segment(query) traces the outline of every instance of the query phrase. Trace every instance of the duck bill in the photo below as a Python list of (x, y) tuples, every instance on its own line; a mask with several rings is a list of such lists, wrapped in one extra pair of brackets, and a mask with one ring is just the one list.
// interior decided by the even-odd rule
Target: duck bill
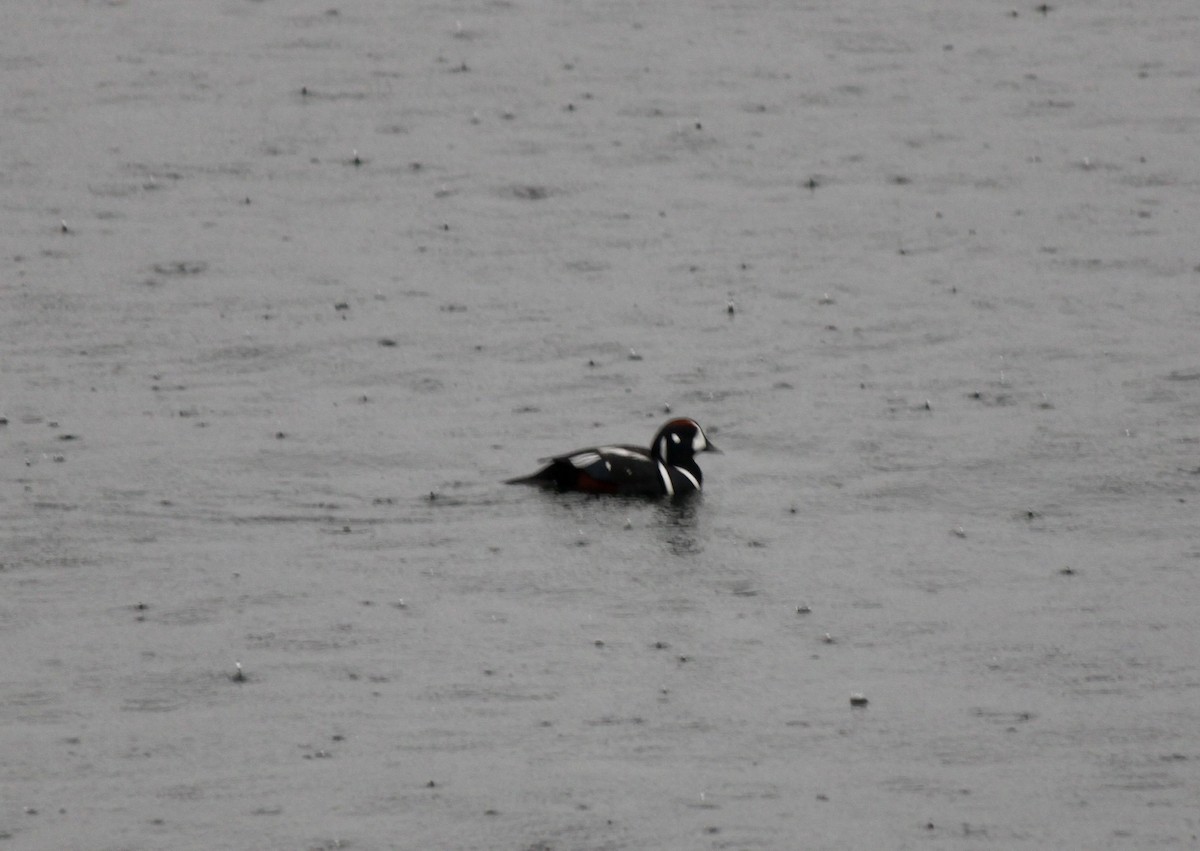
[(718, 454), (724, 454), (722, 450), (720, 449), (714, 444), (706, 439), (706, 446), (704, 451), (711, 452)]

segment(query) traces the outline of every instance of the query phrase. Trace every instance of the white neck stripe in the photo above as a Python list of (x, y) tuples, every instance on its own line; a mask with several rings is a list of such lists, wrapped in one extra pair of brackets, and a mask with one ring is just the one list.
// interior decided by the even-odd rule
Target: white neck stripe
[(658, 461), (658, 468), (668, 496), (673, 496), (675, 492), (671, 479), (670, 474), (664, 462)]

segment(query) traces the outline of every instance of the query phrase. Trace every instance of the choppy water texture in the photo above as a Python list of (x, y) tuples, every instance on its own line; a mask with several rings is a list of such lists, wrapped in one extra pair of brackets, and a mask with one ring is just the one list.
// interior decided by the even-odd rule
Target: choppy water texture
[[(1197, 659), (1200, 467), (1200, 184), (1197, 173), (1200, 14), (1191, 0), (1034, 5), (967, 3), (356, 3), (338, 6), (232, 0), (215, 3), (15, 3), (3, 13), (0, 178), (0, 641), (0, 848), (749, 849), (1196, 847), (1200, 823), (1200, 664)], [(707, 493), (687, 506), (555, 496), (498, 484), (546, 455), (604, 441), (648, 442), (666, 409), (700, 420), (727, 454), (703, 459)]]

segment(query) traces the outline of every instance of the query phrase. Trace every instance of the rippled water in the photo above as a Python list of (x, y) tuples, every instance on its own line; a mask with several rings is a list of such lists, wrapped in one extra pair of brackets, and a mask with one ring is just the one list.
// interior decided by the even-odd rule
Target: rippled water
[[(0, 836), (22, 847), (587, 848), (1184, 847), (1195, 842), (1198, 750), (1194, 637), (1200, 387), (1193, 161), (1196, 16), (1180, 1), (1151, 8), (887, 8), (480, 5), (449, 9), (370, 4), (303, 11), (256, 3), (151, 10), (120, 3), (24, 9), (1, 36), (10, 95), (1, 109), (18, 142), (1, 161), (0, 444), (4, 447), (0, 713), (7, 777), (0, 786)], [(603, 442), (643, 443), (669, 415), (695, 416), (726, 454), (702, 459), (706, 492), (685, 504), (558, 495), (501, 485), (548, 454)]]

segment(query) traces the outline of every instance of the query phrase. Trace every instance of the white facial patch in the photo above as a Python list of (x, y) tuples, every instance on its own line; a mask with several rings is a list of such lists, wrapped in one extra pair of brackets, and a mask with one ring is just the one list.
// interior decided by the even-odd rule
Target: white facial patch
[(700, 452), (705, 450), (707, 446), (707, 442), (703, 432), (697, 430), (696, 434), (694, 438), (692, 447), (694, 452)]

